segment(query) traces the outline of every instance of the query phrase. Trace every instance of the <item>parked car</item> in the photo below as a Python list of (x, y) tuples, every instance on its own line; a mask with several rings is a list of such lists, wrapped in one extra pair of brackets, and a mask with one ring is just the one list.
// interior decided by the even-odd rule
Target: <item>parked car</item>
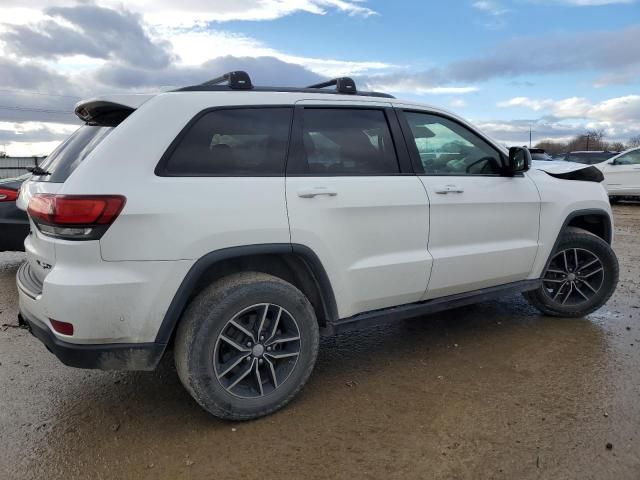
[(640, 197), (640, 148), (634, 148), (621, 153), (611, 158), (593, 165), (601, 170), (604, 176), (604, 184), (610, 197), (613, 202), (625, 198), (635, 198)]
[(304, 88), (254, 87), (246, 72), (232, 72), (211, 81), (162, 94), (106, 96), (78, 103), (76, 113), (86, 124), (68, 139), (41, 173), (24, 182), (18, 203), (28, 211), (34, 230), (25, 243), (27, 260), (17, 273), (21, 321), (65, 364), (83, 368), (152, 370), (171, 345), (179, 377), (194, 399), (207, 411), (224, 419), (243, 420), (267, 415), (284, 406), (301, 390), (315, 365), (321, 335), (417, 316), (521, 292), (540, 312), (557, 317), (579, 317), (599, 309), (613, 293), (618, 280), (618, 262), (612, 249), (613, 221), (607, 195), (598, 181), (579, 171), (552, 173), (529, 168), (531, 157), (526, 147), (504, 148), (455, 114), (374, 92), (359, 92), (352, 79), (342, 78)]
[(601, 151), (576, 151), (567, 153), (562, 160), (566, 161), (590, 165), (594, 165), (605, 161), (619, 154), (619, 152)]
[(29, 174), (18, 177), (7, 179), (0, 179), (0, 251), (24, 251), (24, 239), (29, 233), (29, 222), (26, 213), (16, 206), (16, 201), (20, 187)]
[(544, 149), (530, 148), (532, 149), (529, 149), (531, 156), (532, 160), (539, 161), (552, 161), (554, 160), (552, 156), (547, 153)]

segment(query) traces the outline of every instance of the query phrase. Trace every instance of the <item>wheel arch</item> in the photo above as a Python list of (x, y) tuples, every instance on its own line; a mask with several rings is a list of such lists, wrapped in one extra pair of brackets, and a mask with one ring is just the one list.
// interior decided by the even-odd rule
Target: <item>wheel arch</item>
[(584, 209), (574, 211), (569, 214), (564, 221), (559, 231), (553, 246), (546, 261), (542, 274), (544, 275), (555, 252), (564, 234), (571, 229), (576, 228), (584, 230), (599, 237), (611, 246), (613, 239), (613, 226), (611, 217), (607, 211), (603, 209)]
[(582, 229), (599, 237), (610, 245), (613, 239), (613, 227), (611, 217), (607, 211), (599, 209), (587, 209), (585, 210), (580, 210), (570, 213), (565, 221), (554, 246), (554, 250), (562, 235), (568, 228), (573, 227)]
[(197, 260), (186, 274), (174, 296), (165, 314), (155, 340), (158, 343), (168, 344), (171, 340), (181, 316), (191, 299), (212, 282), (227, 275), (241, 271), (255, 271), (276, 276), (294, 285), (305, 294), (314, 308), (320, 327), (330, 327), (339, 317), (334, 293), (327, 274), (320, 260), (313, 250), (303, 245), (284, 243), (282, 244), (267, 244), (232, 247), (210, 252)]

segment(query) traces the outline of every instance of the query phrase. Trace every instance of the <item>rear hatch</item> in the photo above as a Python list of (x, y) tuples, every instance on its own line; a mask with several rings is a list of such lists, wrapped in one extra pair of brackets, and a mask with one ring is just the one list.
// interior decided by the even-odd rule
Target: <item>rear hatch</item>
[[(23, 184), (17, 202), (18, 207), (26, 211), (34, 196), (40, 194), (55, 194), (60, 192), (65, 182), (73, 172), (118, 125), (140, 105), (153, 96), (151, 95), (122, 95), (110, 99), (99, 98), (79, 103), (75, 110), (77, 116), (85, 123), (51, 153)], [(29, 220), (31, 232), (25, 242), (25, 249), (30, 279), (41, 286), (45, 278), (56, 263), (56, 243), (70, 241), (60, 240), (41, 232), (30, 216)]]

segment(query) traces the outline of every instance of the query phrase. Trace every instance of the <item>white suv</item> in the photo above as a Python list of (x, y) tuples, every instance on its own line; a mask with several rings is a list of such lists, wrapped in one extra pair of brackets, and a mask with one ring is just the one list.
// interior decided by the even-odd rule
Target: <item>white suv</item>
[(25, 242), (27, 260), (18, 273), (21, 320), (64, 364), (83, 368), (153, 370), (169, 346), (173, 347), (179, 377), (198, 403), (214, 415), (239, 420), (269, 414), (286, 404), (303, 386), (315, 364), (321, 334), (420, 315), (520, 292), (545, 314), (569, 317), (585, 315), (604, 305), (616, 287), (619, 267), (612, 249), (612, 217), (607, 195), (592, 167), (562, 174), (529, 169), (529, 151), (519, 147), (507, 150), (452, 113), (375, 93), (357, 92), (352, 80), (344, 78), (302, 89), (253, 87), (245, 72), (233, 72), (211, 82), (157, 95), (121, 95), (80, 102), (75, 111), (86, 124), (61, 145), (22, 187), (18, 204), (30, 214), (31, 232)]
[(640, 197), (640, 147), (627, 150), (605, 161), (594, 165), (603, 172), (604, 178), (604, 183), (611, 200), (614, 202), (621, 198), (630, 197)]

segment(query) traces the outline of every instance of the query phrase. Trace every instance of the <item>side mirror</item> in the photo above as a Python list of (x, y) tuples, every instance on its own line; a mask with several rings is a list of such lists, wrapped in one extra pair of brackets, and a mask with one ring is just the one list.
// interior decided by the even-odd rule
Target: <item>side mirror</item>
[(507, 170), (509, 174), (513, 174), (527, 171), (531, 168), (532, 159), (531, 155), (528, 149), (523, 147), (511, 147), (509, 150), (509, 160)]

